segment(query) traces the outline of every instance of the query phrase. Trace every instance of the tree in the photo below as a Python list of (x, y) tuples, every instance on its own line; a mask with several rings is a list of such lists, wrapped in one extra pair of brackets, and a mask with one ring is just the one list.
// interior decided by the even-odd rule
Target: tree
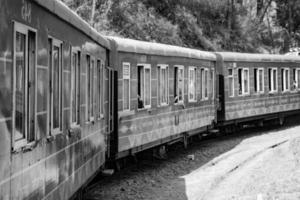
[(276, 1), (277, 5), (277, 21), (280, 26), (285, 30), (287, 34), (286, 35), (284, 49), (286, 51), (288, 51), (290, 47), (297, 45), (298, 45), (299, 41), (298, 34), (299, 36), (300, 28), (300, 0), (278, 0)]

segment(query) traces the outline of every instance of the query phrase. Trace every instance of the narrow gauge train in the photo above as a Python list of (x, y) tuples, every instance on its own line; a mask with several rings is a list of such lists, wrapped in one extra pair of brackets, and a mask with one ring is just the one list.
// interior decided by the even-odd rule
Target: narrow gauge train
[(114, 154), (116, 159), (155, 146), (172, 141), (182, 140), (186, 142), (188, 136), (204, 131), (211, 127), (215, 118), (215, 102), (214, 89), (215, 65), (216, 57), (213, 53), (173, 46), (161, 44), (145, 42), (127, 39), (114, 38), (110, 37), (111, 47), (111, 52), (110, 57), (112, 66), (116, 68), (118, 76), (118, 123), (118, 130), (115, 135), (117, 143)]
[(271, 55), (261, 54), (252, 54), (224, 52), (222, 53), (216, 53), (217, 57), (217, 78), (217, 94), (219, 102), (217, 108), (217, 124), (222, 127), (226, 127), (230, 130), (236, 129), (238, 124), (242, 124), (252, 122), (261, 126), (267, 120), (278, 119), (282, 125), (285, 116), (299, 113), (300, 109), (300, 56)]
[(63, 4), (59, 1), (49, 0), (0, 0), (1, 23), (0, 38), (0, 155), (0, 199), (68, 199), (94, 175), (105, 162), (106, 145), (108, 104), (107, 77), (108, 56), (110, 47), (109, 42), (94, 30)]
[(186, 142), (188, 136), (204, 132), (211, 128), (224, 126), (231, 127), (248, 122), (262, 122), (267, 119), (277, 118), (282, 119), (286, 115), (299, 112), (300, 106), (300, 58), (292, 56), (261, 55), (232, 53), (213, 53), (161, 44), (109, 37), (103, 37), (58, 0), (1, 0), (0, 63), (0, 199), (68, 199), (76, 196), (76, 192), (81, 188), (109, 161), (113, 161), (146, 149), (181, 140)]

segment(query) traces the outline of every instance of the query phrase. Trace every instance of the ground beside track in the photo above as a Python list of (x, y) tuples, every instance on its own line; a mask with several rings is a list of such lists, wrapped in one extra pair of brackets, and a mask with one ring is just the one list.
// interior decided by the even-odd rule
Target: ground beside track
[[(146, 154), (139, 158), (139, 165), (129, 164), (126, 168), (110, 177), (98, 177), (97, 182), (92, 185), (85, 196), (86, 199), (124, 199), (129, 200), (133, 199), (182, 200), (209, 200), (214, 199), (218, 200), (249, 199), (261, 200), (270, 199), (280, 199), (284, 200), (289, 199), (296, 200), (300, 199), (300, 126), (293, 123), (283, 127), (278, 127), (271, 130), (268, 128), (247, 130), (227, 137), (222, 137), (214, 140), (195, 142), (186, 150), (179, 144), (170, 147), (167, 160), (154, 160)], [(195, 155), (195, 160), (189, 160), (187, 156), (192, 154)]]

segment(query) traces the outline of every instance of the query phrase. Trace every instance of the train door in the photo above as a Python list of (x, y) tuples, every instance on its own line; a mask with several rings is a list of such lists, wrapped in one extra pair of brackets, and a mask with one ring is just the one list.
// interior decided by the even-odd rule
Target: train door
[(224, 78), (223, 74), (219, 74), (217, 78), (218, 80), (218, 93), (217, 110), (217, 120), (220, 121), (224, 121), (225, 119), (225, 106), (224, 101), (225, 99), (224, 94), (225, 96), (224, 91)]
[(118, 82), (117, 71), (110, 68), (108, 68), (108, 128), (107, 157), (110, 158), (114, 158), (114, 157), (118, 151), (118, 134), (117, 111), (118, 113), (117, 106), (118, 101), (117, 90), (117, 84)]

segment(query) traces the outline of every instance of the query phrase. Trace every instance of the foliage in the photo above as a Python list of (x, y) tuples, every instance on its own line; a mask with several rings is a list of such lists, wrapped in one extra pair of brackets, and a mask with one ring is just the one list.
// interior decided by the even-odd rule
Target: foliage
[(285, 31), (287, 37), (285, 37), (285, 48), (287, 49), (291, 47), (292, 46), (298, 46), (298, 45), (300, 38), (300, 0), (277, 0), (277, 22)]
[[(278, 15), (276, 19), (269, 14), (271, 0), (265, 2), (261, 16), (249, 17), (247, 5), (241, 5), (237, 6), (234, 0), (126, 0), (62, 0), (85, 20), (90, 23), (101, 33), (107, 35), (114, 35), (141, 40), (151, 41), (215, 51), (263, 52), (277, 53), (286, 50), (287, 41), (292, 34), (296, 39), (299, 34), (300, 22), (300, 0), (275, 0), (278, 5), (277, 9)], [(288, 2), (292, 3), (292, 16), (293, 20), (292, 24), (288, 21), (290, 11), (287, 7)], [(95, 17), (91, 20), (91, 12), (93, 1), (96, 1)]]

